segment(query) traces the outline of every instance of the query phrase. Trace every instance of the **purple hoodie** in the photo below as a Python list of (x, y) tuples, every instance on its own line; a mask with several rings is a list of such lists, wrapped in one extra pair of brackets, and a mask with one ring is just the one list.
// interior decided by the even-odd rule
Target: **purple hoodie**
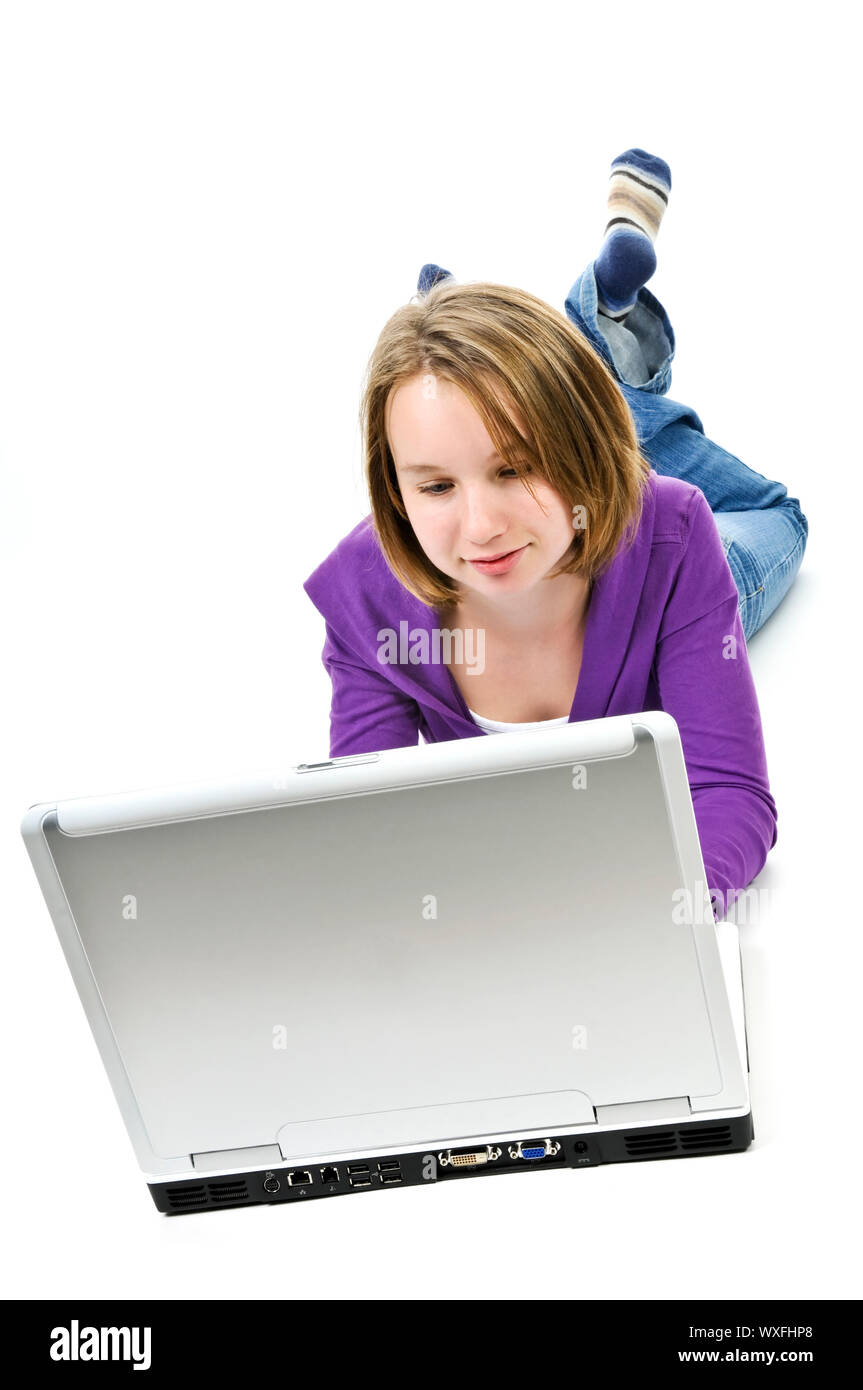
[[(679, 728), (710, 892), (728, 906), (762, 868), (777, 837), (777, 810), (770, 791), (760, 713), (738, 610), (738, 595), (712, 512), (701, 490), (651, 469), (640, 524), (631, 549), (621, 543), (611, 564), (595, 579), (587, 614), (582, 665), (569, 722), (661, 709), (671, 713)], [(402, 651), (425, 638), (434, 653), (431, 632), (442, 627), (436, 612), (405, 589), (386, 564), (369, 515), (341, 540), (302, 586), (325, 620), (326, 638), (321, 659), (332, 681), (330, 756), (417, 745), (419, 733), (427, 743), (488, 735), (475, 722), (445, 662), (380, 663), (384, 629), (405, 634)]]

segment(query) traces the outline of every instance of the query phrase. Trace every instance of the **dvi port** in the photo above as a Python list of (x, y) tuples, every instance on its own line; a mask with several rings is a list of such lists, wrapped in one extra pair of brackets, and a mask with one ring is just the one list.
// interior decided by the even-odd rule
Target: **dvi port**
[(450, 1166), (454, 1168), (469, 1168), (481, 1166), (498, 1159), (501, 1155), (501, 1149), (493, 1146), (483, 1146), (477, 1149), (467, 1150), (453, 1150), (449, 1149), (438, 1154), (438, 1161), (442, 1167)]

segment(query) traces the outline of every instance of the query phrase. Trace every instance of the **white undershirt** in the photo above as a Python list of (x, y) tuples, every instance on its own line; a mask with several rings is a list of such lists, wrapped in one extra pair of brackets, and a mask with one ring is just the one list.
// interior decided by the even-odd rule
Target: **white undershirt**
[(512, 732), (520, 732), (544, 729), (569, 723), (569, 715), (542, 721), (526, 722), (513, 722), (497, 721), (481, 716), (469, 709), (469, 713), (476, 724), (490, 734)]

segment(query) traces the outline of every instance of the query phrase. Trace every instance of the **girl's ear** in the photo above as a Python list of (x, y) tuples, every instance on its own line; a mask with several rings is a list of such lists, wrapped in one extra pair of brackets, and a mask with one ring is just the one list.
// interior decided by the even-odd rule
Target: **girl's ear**
[(426, 263), (420, 270), (417, 283), (417, 292), (424, 295), (431, 289), (433, 285), (444, 279), (453, 279), (452, 273), (433, 263)]

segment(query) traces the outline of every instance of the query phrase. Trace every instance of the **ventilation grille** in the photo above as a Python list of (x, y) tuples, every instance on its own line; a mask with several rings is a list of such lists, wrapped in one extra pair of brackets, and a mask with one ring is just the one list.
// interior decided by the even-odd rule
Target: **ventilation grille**
[(249, 1191), (245, 1178), (234, 1178), (221, 1182), (207, 1182), (211, 1202), (244, 1202), (249, 1195)]
[(667, 1130), (658, 1132), (646, 1133), (635, 1131), (625, 1135), (625, 1144), (627, 1153), (634, 1155), (647, 1155), (677, 1152), (677, 1138), (674, 1130)]
[(230, 1204), (248, 1200), (249, 1194), (247, 1183), (244, 1179), (235, 1179), (203, 1184), (193, 1184), (166, 1189), (166, 1194), (170, 1207), (179, 1210), (188, 1210), (206, 1206), (210, 1204)]
[(689, 1130), (678, 1131), (682, 1151), (689, 1152), (694, 1149), (703, 1150), (713, 1150), (725, 1148), (731, 1145), (732, 1139), (730, 1127), (726, 1125), (707, 1127), (695, 1131)]
[(730, 1147), (733, 1142), (730, 1127), (726, 1125), (717, 1125), (695, 1130), (691, 1129), (652, 1131), (654, 1132), (633, 1131), (623, 1135), (627, 1155), (634, 1157), (648, 1157), (679, 1153), (714, 1152)]
[(166, 1195), (170, 1206), (179, 1209), (185, 1209), (207, 1205), (206, 1186), (202, 1185), (192, 1185), (166, 1189)]

